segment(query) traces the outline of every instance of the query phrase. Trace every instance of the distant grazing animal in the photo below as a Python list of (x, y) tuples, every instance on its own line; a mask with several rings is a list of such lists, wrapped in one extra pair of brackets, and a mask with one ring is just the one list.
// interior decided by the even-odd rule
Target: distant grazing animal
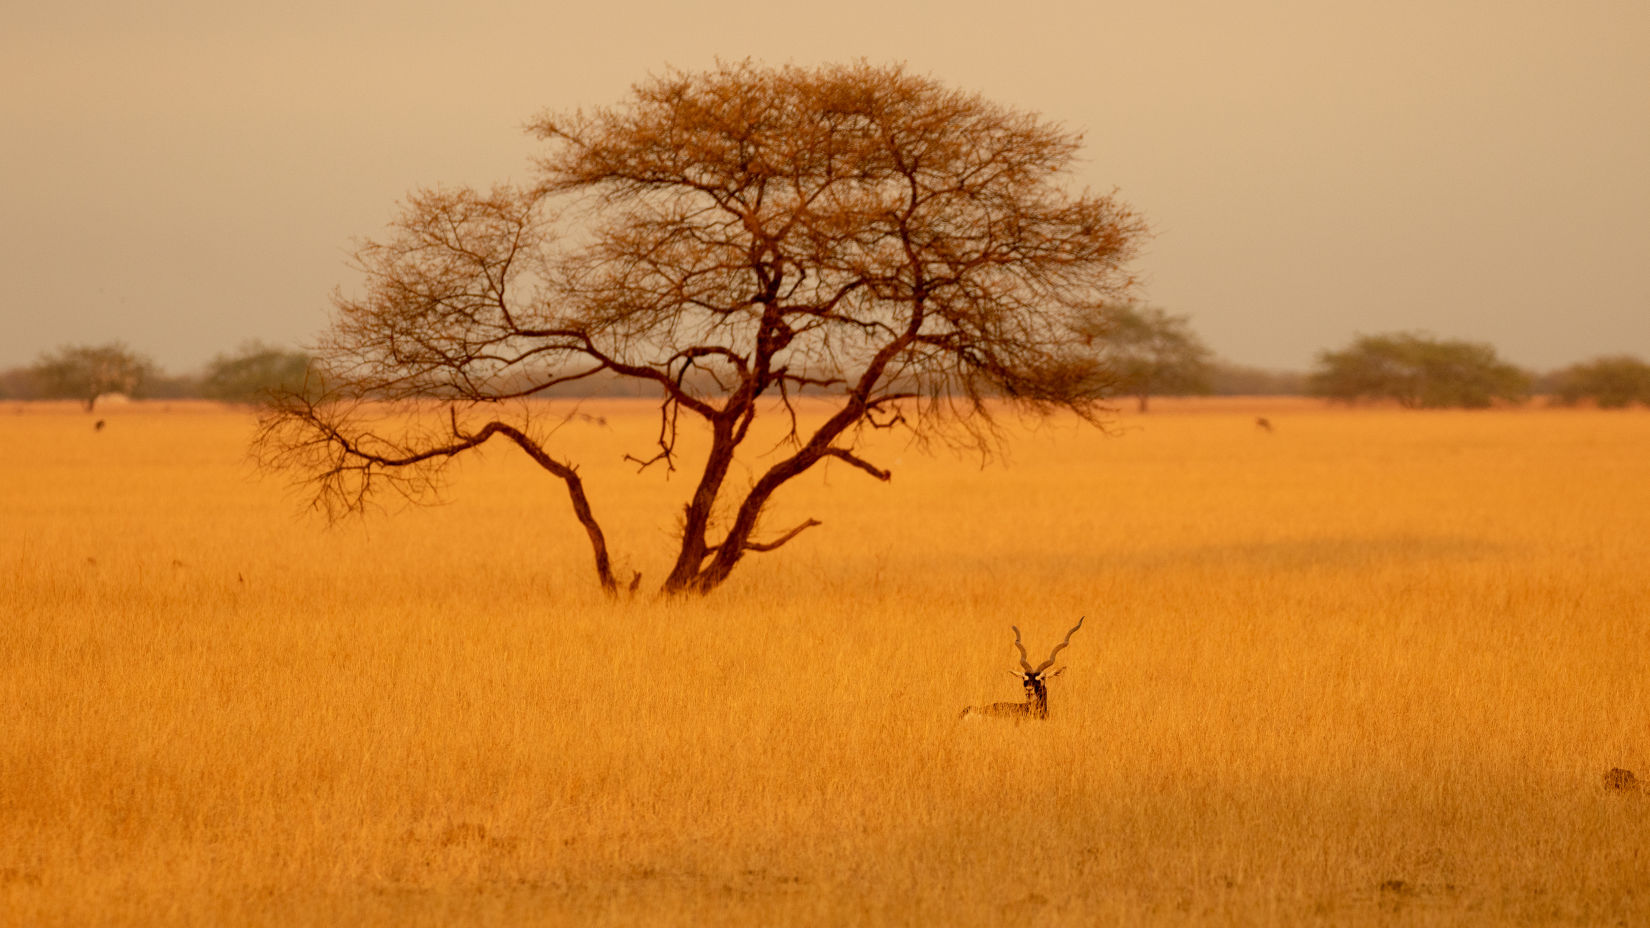
[(1257, 417), (1255, 423), (1258, 428), (1268, 433), (1273, 432), (1273, 426), (1267, 418), (1263, 417)]
[(1619, 768), (1612, 768), (1604, 774), (1603, 781), (1605, 790), (1632, 792), (1639, 792), (1641, 787), (1634, 773), (1630, 770)]
[(1047, 720), (1048, 712), (1046, 680), (1063, 672), (1063, 667), (1045, 675), (1044, 671), (1053, 664), (1057, 656), (1069, 643), (1075, 632), (1082, 627), (1084, 616), (1068, 633), (1063, 641), (1052, 650), (1047, 660), (1034, 668), (1030, 663), (1017, 626), (1010, 626), (1015, 634), (1015, 645), (1020, 654), (1021, 675), (1026, 697), (1024, 703), (1004, 702), (964, 708), (960, 717), (965, 719), (988, 718), (1007, 719), (1017, 723), (1030, 719)]

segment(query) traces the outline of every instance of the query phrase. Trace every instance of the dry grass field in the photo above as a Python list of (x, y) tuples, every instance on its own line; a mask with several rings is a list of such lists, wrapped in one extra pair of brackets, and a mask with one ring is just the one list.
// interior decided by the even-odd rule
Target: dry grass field
[[(1600, 778), (1611, 766), (1650, 772), (1650, 413), (1539, 410), (1469, 413), (1332, 410), (1300, 401), (1209, 402), (1122, 415), (1112, 438), (1062, 422), (1011, 430), (1006, 465), (887, 444), (873, 454), (896, 474), (888, 485), (836, 466), (783, 493), (775, 528), (815, 516), (824, 523), (779, 552), (754, 556), (707, 601), (603, 601), (559, 484), (503, 448), (455, 469), (448, 503), (325, 528), (247, 462), (248, 414), (205, 406), (138, 404), (89, 416), (66, 405), (0, 408), (0, 925), (464, 925), (1650, 924), (1650, 796), (1606, 792)], [(594, 401), (556, 437), (583, 465), (622, 569), (660, 578), (685, 477), (635, 473), (618, 459), (655, 428), (648, 406)], [(1010, 624), (1020, 625), (1036, 660), (1082, 615), (1042, 725), (958, 723), (963, 705), (1019, 698)]]

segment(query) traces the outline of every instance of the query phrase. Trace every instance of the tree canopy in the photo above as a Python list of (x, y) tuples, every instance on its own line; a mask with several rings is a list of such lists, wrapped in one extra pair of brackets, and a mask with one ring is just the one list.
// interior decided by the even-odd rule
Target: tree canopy
[(145, 356), (133, 351), (119, 341), (97, 346), (71, 345), (42, 355), (33, 367), (34, 378), (43, 396), (50, 398), (71, 398), (83, 402), (87, 411), (92, 411), (98, 397), (110, 394), (136, 395), (155, 372), (155, 365)]
[(1136, 396), (1139, 411), (1145, 412), (1151, 395), (1202, 393), (1208, 392), (1212, 365), (1212, 353), (1191, 328), (1188, 316), (1170, 313), (1160, 308), (1124, 303), (1102, 305), (1082, 326), (1080, 333), (1086, 345), (1093, 344), (1109, 365), (1117, 393)]
[[(1094, 420), (1111, 374), (1071, 336), (1086, 313), (1128, 291), (1127, 263), (1145, 232), (1143, 222), (1111, 197), (1074, 188), (1070, 171), (1082, 139), (1055, 124), (892, 66), (765, 67), (741, 62), (700, 73), (672, 72), (642, 83), (619, 105), (539, 117), (528, 130), (545, 144), (532, 185), (424, 190), (411, 195), (387, 235), (360, 247), (365, 292), (341, 297), (316, 359), (328, 391), (320, 398), (291, 396), (263, 419), (259, 447), (266, 463), (293, 468), (310, 480), (317, 506), (334, 515), (359, 509), (385, 486), (419, 499), (434, 491), (441, 464), (496, 437), (513, 444), (565, 485), (576, 517), (589, 537), (602, 587), (617, 588), (605, 534), (577, 469), (519, 403), (562, 384), (610, 374), (645, 384), (659, 397), (659, 427), (643, 466), (689, 466), (677, 449), (682, 428), (701, 428), (710, 440), (682, 512), (678, 554), (661, 587), (666, 593), (709, 592), (749, 553), (773, 550), (817, 521), (759, 541), (759, 520), (783, 484), (823, 462), (838, 461), (881, 481), (891, 473), (859, 452), (866, 429), (896, 429), (986, 447), (998, 405), (1039, 415), (1066, 408)], [(729, 471), (759, 415), (789, 416), (789, 440), (777, 453), (741, 457), (756, 475), (750, 486), (730, 487)], [(800, 428), (793, 403), (800, 390), (831, 398), (823, 423)], [(388, 414), (378, 400), (419, 400)]]
[(199, 388), (202, 396), (234, 403), (251, 403), (269, 399), (275, 395), (305, 390), (311, 358), (307, 353), (275, 347), (254, 341), (243, 345), (233, 354), (220, 354), (209, 363)]
[(1519, 402), (1527, 398), (1531, 380), (1526, 373), (1500, 359), (1492, 346), (1480, 343), (1441, 340), (1417, 333), (1359, 336), (1348, 348), (1320, 353), (1318, 367), (1308, 380), (1312, 394), (1347, 403), (1363, 400), (1393, 400), (1407, 408), (1486, 408), (1498, 402)]
[(1622, 355), (1598, 358), (1571, 366), (1554, 374), (1554, 396), (1560, 403), (1573, 404), (1590, 399), (1601, 408), (1623, 408), (1635, 403), (1650, 406), (1650, 364), (1631, 356)]

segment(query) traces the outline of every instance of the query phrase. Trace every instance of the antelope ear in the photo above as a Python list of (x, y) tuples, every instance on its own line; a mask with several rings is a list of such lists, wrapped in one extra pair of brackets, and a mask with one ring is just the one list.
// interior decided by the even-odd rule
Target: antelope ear
[(1060, 675), (1067, 668), (1063, 666), (1045, 675), (1045, 679)]

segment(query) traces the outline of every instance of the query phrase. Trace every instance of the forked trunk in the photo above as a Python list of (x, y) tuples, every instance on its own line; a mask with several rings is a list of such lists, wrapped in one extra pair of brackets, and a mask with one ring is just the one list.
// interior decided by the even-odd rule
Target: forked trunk
[(831, 443), (856, 419), (864, 406), (851, 403), (818, 429), (807, 444), (763, 473), (741, 503), (723, 540), (712, 546), (705, 537), (716, 499), (731, 465), (737, 442), (731, 419), (718, 420), (706, 472), (688, 509), (680, 553), (670, 575), (660, 590), (664, 595), (708, 594), (720, 586), (748, 551), (773, 551), (804, 529), (820, 523), (812, 519), (775, 541), (757, 542), (753, 537), (763, 510), (777, 489), (828, 456), (848, 457), (856, 466), (876, 472), (882, 480), (889, 476), (833, 447)]
[(680, 549), (676, 560), (660, 591), (668, 596), (689, 592), (708, 592), (708, 588), (699, 590), (697, 581), (710, 547), (706, 537), (717, 500), (733, 460), (736, 446), (731, 419), (721, 418), (713, 422), (712, 444), (703, 472), (692, 499), (685, 507)]

